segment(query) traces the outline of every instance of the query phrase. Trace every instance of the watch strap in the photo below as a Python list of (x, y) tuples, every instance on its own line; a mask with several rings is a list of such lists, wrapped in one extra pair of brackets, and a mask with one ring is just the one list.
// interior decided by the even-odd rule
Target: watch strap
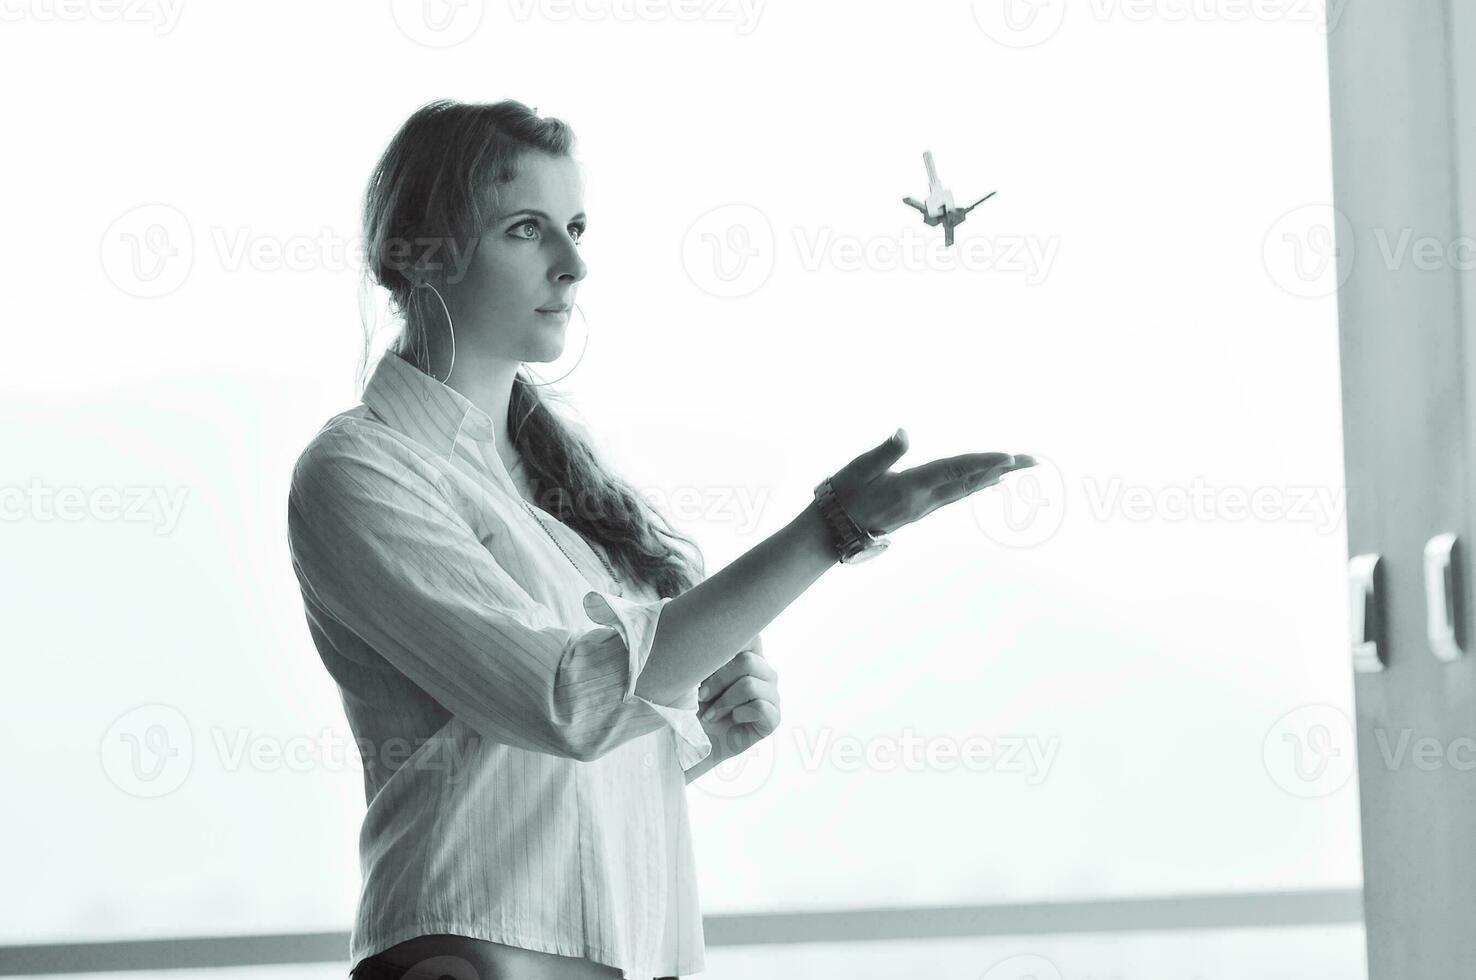
[(830, 531), (832, 543), (838, 559), (843, 563), (850, 563), (859, 553), (878, 551), (885, 548), (889, 542), (884, 535), (878, 536), (857, 524), (841, 503), (832, 486), (830, 477), (826, 477), (815, 488), (815, 494), (821, 515)]

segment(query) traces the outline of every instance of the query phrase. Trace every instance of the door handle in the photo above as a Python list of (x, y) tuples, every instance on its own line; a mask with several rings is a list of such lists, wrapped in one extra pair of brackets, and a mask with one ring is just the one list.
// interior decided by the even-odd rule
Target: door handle
[(1367, 553), (1349, 558), (1348, 571), (1351, 648), (1353, 666), (1356, 672), (1378, 672), (1386, 669), (1385, 648), (1381, 643), (1377, 580), (1379, 554)]
[(1463, 653), (1456, 635), (1458, 616), (1456, 601), (1460, 593), (1456, 557), (1457, 536), (1453, 533), (1443, 533), (1430, 539), (1424, 549), (1424, 565), (1427, 606), (1427, 636), (1432, 652), (1440, 659), (1447, 662), (1459, 660)]

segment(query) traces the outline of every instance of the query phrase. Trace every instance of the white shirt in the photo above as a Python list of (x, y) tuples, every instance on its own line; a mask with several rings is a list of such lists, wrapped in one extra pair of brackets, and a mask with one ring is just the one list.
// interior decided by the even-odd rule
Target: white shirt
[(709, 755), (711, 745), (696, 716), (697, 688), (679, 706), (660, 705), (633, 694), (666, 602), (646, 587), (614, 582), (582, 535), (542, 511), (543, 522), (580, 566), (578, 571), (528, 512), (494, 446), (492, 419), (463, 396), (387, 350), (357, 406), (328, 420), (294, 466), (289, 497), (289, 544), (313, 642), (335, 682), (362, 757), (367, 811), (358, 841), (363, 883), (350, 942), (351, 964), (417, 935), (449, 933), (611, 965), (640, 980), (703, 970), (704, 942), (690, 835), (684, 772)]

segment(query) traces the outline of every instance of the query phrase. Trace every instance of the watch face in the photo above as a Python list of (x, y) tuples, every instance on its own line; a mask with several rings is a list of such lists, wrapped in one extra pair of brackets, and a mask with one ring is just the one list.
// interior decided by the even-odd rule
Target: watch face
[(859, 563), (870, 559), (880, 554), (886, 549), (890, 542), (885, 540), (881, 540), (863, 549), (849, 559), (849, 563)]

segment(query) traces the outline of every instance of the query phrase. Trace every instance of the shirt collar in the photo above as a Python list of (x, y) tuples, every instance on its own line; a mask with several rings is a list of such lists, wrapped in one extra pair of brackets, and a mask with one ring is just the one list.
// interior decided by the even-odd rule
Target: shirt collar
[(451, 457), (458, 437), (463, 436), (494, 443), (494, 430), (490, 416), (458, 392), (416, 368), (392, 350), (385, 350), (364, 391), (363, 402), (389, 426), (432, 448), (444, 457)]

